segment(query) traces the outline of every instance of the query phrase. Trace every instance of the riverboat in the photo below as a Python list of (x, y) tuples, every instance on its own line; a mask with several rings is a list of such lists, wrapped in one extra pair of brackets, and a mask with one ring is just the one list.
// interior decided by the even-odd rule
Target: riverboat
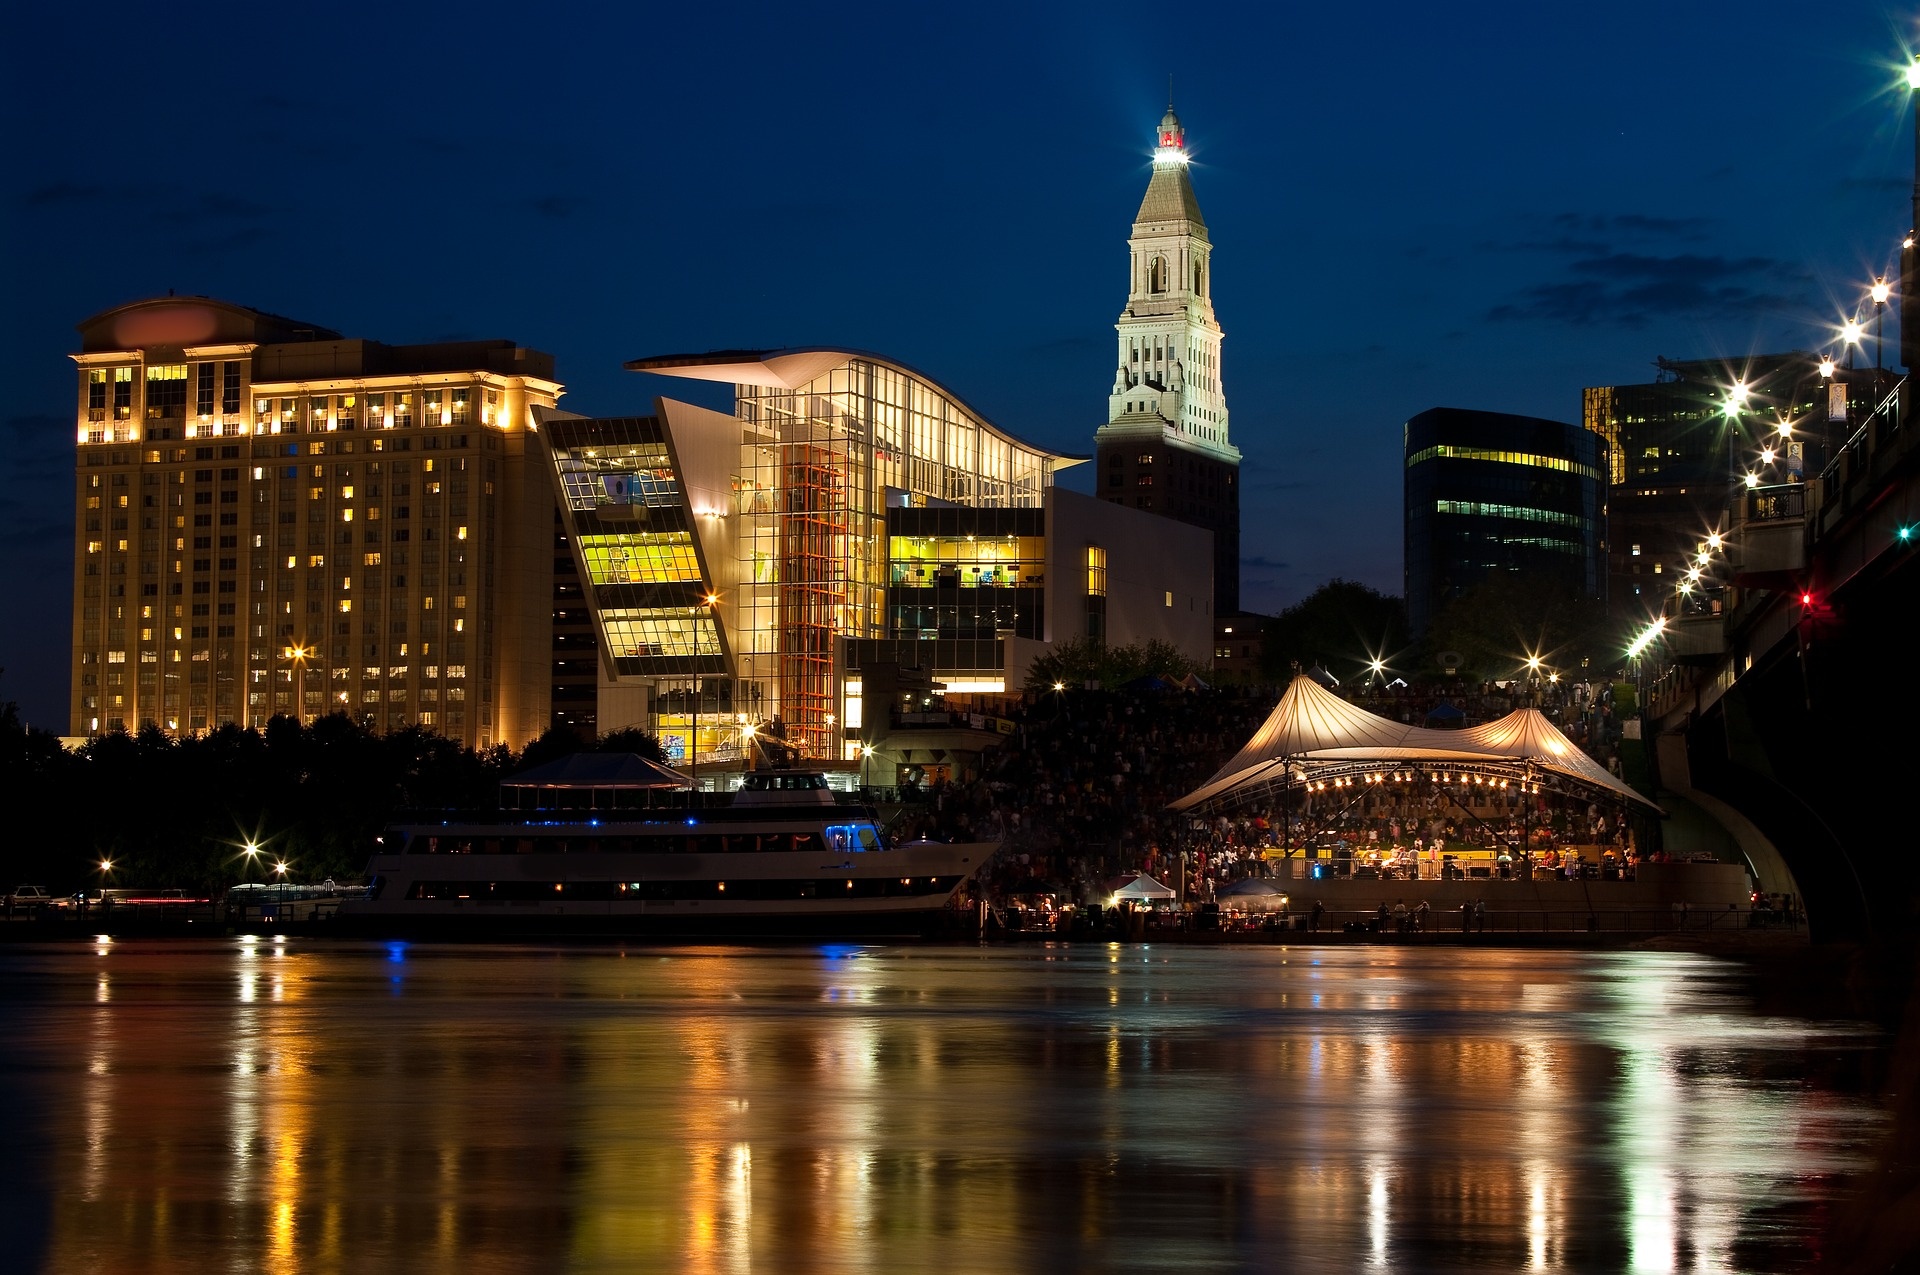
[(389, 828), (369, 865), (365, 897), (340, 901), (337, 928), (396, 936), (492, 937), (599, 934), (674, 937), (911, 937), (936, 933), (954, 895), (996, 848), (994, 844), (888, 840), (869, 808), (839, 805), (820, 772), (750, 772), (727, 807), (706, 807), (691, 799), (646, 808), (505, 810), (498, 818), (409, 823)]

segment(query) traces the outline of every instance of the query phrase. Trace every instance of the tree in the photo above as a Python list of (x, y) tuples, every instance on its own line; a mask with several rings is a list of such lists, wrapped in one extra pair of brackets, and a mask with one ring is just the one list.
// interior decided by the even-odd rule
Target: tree
[(1275, 684), (1291, 680), (1296, 664), (1301, 672), (1317, 664), (1342, 679), (1366, 673), (1369, 661), (1376, 657), (1395, 667), (1395, 656), (1404, 656), (1411, 646), (1403, 598), (1382, 593), (1357, 582), (1335, 577), (1267, 623), (1262, 633), (1261, 670)]
[(1111, 690), (1143, 677), (1154, 676), (1179, 681), (1193, 671), (1193, 663), (1173, 644), (1156, 638), (1137, 645), (1109, 646), (1091, 639), (1078, 639), (1060, 643), (1031, 665), (1025, 681), (1025, 690), (1039, 694), (1052, 690), (1056, 683), (1075, 690), (1092, 682)]
[(1523, 672), (1528, 658), (1537, 656), (1545, 669), (1567, 672), (1587, 666), (1598, 670), (1618, 661), (1621, 645), (1602, 601), (1582, 595), (1559, 581), (1497, 572), (1444, 605), (1434, 619), (1428, 643), (1432, 649), (1457, 652), (1461, 657), (1461, 673), (1475, 680), (1501, 680)]
[(665, 750), (656, 734), (637, 727), (630, 727), (611, 732), (601, 737), (596, 746), (596, 751), (606, 753), (612, 752), (636, 754), (646, 759), (663, 765), (667, 763)]

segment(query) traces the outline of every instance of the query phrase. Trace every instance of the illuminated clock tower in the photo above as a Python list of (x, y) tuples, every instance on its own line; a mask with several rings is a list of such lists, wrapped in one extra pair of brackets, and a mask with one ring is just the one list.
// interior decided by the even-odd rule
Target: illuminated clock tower
[(1129, 299), (1117, 322), (1118, 354), (1107, 423), (1095, 433), (1100, 497), (1212, 530), (1214, 537), (1214, 612), (1217, 617), (1239, 612), (1238, 449), (1231, 443), (1219, 361), (1223, 333), (1214, 315), (1210, 239), (1191, 183), (1184, 129), (1170, 104), (1157, 130), (1152, 173), (1130, 237)]

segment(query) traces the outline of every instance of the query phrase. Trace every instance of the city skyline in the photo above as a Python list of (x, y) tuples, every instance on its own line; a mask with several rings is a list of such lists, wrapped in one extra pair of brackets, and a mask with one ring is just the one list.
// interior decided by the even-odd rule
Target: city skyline
[[(648, 412), (666, 382), (621, 371), (621, 360), (663, 349), (846, 343), (926, 368), (1016, 435), (1088, 455), (1110, 378), (1113, 290), (1171, 69), (1217, 251), (1217, 298), (1245, 477), (1244, 605), (1273, 612), (1334, 575), (1400, 591), (1399, 428), (1414, 413), (1442, 404), (1575, 420), (1584, 385), (1643, 380), (1654, 357), (1725, 357), (1822, 345), (1823, 328), (1893, 259), (1910, 187), (1898, 24), (1868, 9), (1822, 24), (1784, 5), (1721, 6), (1662, 20), (1663, 45), (1644, 47), (1649, 5), (1581, 20), (1533, 15), (1495, 29), (1397, 8), (1395, 49), (1370, 54), (1337, 15), (1280, 15), (1208, 30), (1176, 51), (1090, 19), (1049, 13), (1019, 42), (893, 13), (884, 37), (846, 15), (814, 26), (770, 20), (715, 56), (785, 58), (763, 85), (655, 55), (660, 80), (622, 91), (618, 29), (561, 25), (519, 33), (521, 60), (549, 58), (564, 74), (463, 70), (494, 47), (483, 26), (445, 32), (396, 17), (392, 55), (360, 56), (349, 33), (308, 33), (335, 78), (274, 74), (275, 20), (210, 35), (159, 27), (130, 10), (83, 40), (61, 15), (34, 15), (42, 46), (207, 57), (259, 72), (232, 104), (230, 145), (119, 141), (117, 104), (61, 90), (57, 62), (19, 68), (11, 90), (28, 135), (6, 190), (11, 253), (9, 456), (0, 502), (10, 599), (0, 633), (1, 692), (46, 726), (63, 714), (66, 594), (70, 574), (72, 326), (91, 313), (173, 288), (400, 341), (500, 336), (553, 353), (573, 412)], [(150, 136), (191, 137), (203, 104), (166, 99), (146, 107)], [(693, 25), (649, 28), (657, 48), (724, 38)], [(1767, 90), (1783, 48), (1796, 50), (1790, 93)], [(945, 39), (918, 79), (906, 60)], [(881, 67), (879, 92), (849, 73)]]

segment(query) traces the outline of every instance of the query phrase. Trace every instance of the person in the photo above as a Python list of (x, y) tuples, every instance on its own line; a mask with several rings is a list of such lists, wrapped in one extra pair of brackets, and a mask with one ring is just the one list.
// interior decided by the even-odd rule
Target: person
[(1397, 932), (1406, 933), (1409, 928), (1409, 911), (1403, 900), (1396, 900), (1393, 909), (1394, 925)]
[(1309, 928), (1313, 931), (1319, 931), (1325, 912), (1322, 900), (1316, 899), (1311, 907)]
[(1477, 900), (1474, 905), (1475, 930), (1482, 932), (1486, 931), (1487, 920), (1484, 900)]
[(1471, 932), (1472, 928), (1473, 914), (1471, 903), (1463, 902), (1461, 906), (1461, 920), (1462, 932)]
[(1376, 931), (1385, 932), (1390, 914), (1388, 905), (1383, 899), (1378, 906), (1376, 916)]
[(1422, 899), (1418, 906), (1415, 916), (1415, 929), (1420, 932), (1426, 932), (1430, 924), (1430, 906), (1427, 900)]

